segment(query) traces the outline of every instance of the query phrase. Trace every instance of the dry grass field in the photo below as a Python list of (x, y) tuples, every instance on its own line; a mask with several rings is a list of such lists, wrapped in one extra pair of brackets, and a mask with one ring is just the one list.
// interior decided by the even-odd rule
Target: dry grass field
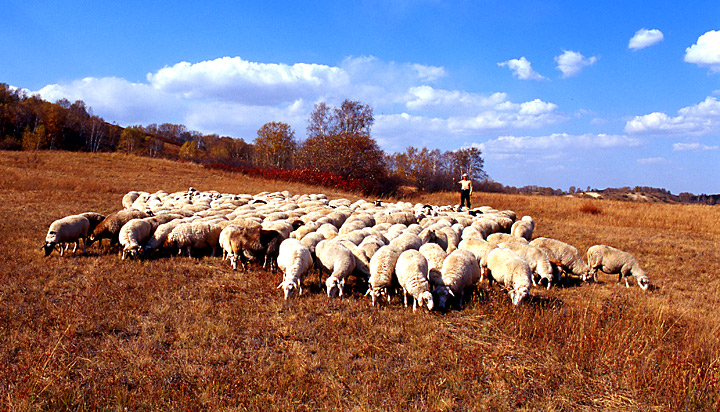
[[(516, 309), (502, 292), (483, 283), (463, 309), (444, 313), (406, 310), (397, 296), (391, 304), (373, 308), (359, 288), (343, 299), (330, 300), (316, 285), (317, 274), (307, 279), (307, 294), (286, 302), (276, 287), (282, 276), (254, 268), (246, 273), (231, 271), (228, 263), (215, 258), (158, 258), (140, 261), (121, 261), (115, 248), (91, 246), (87, 254), (43, 257), (40, 249), (50, 222), (63, 216), (86, 211), (107, 213), (120, 209), (122, 195), (130, 190), (175, 191), (192, 188), (237, 193), (283, 190), (357, 199), (356, 195), (283, 182), (255, 180), (194, 165), (114, 154), (0, 152), (0, 410), (310, 410), (460, 410), (640, 410), (720, 410), (720, 207), (636, 203), (476, 193), (472, 202), (535, 217), (536, 235), (556, 238), (574, 245), (583, 253), (593, 244), (606, 243), (635, 254), (653, 282), (648, 292), (616, 284), (617, 277), (600, 273), (600, 282), (534, 290), (531, 301)], [(458, 202), (456, 194), (441, 194), (411, 199), (440, 205)]]

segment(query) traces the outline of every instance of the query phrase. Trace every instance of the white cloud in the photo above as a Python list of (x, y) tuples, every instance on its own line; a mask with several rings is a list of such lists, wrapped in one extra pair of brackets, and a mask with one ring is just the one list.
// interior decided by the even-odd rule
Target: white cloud
[(189, 99), (212, 99), (258, 105), (274, 105), (293, 101), (304, 96), (316, 95), (324, 90), (345, 87), (350, 83), (347, 74), (339, 68), (322, 65), (300, 63), (292, 65), (249, 62), (238, 57), (225, 57), (193, 64), (184, 61), (147, 75), (148, 80), (152, 86), (167, 93), (180, 94)]
[(664, 35), (660, 30), (654, 29), (650, 29), (642, 28), (636, 32), (634, 36), (630, 40), (628, 46), (629, 49), (636, 50), (642, 49), (656, 44), (664, 39)]
[(228, 57), (196, 63), (182, 62), (148, 74), (146, 83), (135, 83), (119, 78), (88, 78), (63, 84), (48, 85), (37, 93), (51, 102), (62, 98), (82, 100), (98, 114), (110, 121), (123, 125), (169, 122), (183, 124), (192, 130), (251, 139), (265, 122), (278, 121), (289, 123), (301, 139), (314, 103), (324, 101), (337, 106), (347, 97), (373, 106), (376, 121), (373, 127), (373, 135), (385, 150), (402, 150), (410, 143), (416, 145), (456, 147), (481, 135), (513, 134), (521, 130), (534, 130), (568, 120), (568, 116), (559, 112), (556, 104), (538, 99), (522, 102), (512, 102), (504, 92), (485, 94), (431, 87), (428, 83), (448, 75), (444, 68), (417, 64), (385, 62), (371, 56), (345, 58), (338, 66), (311, 64), (272, 64), (249, 62), (237, 57)]
[(563, 151), (588, 150), (639, 146), (642, 142), (637, 138), (621, 135), (595, 134), (572, 135), (564, 133), (541, 136), (501, 136), (483, 143), (482, 148), (489, 155), (533, 155), (540, 151), (555, 153)]
[(502, 62), (496, 64), (501, 67), (508, 67), (512, 71), (514, 76), (522, 80), (545, 80), (546, 78), (538, 73), (531, 67), (531, 64), (524, 56), (519, 59), (513, 59)]
[(707, 66), (710, 68), (710, 72), (716, 73), (720, 72), (720, 31), (716, 31), (712, 30), (705, 33), (699, 37), (697, 43), (687, 48), (684, 60), (689, 63), (695, 64), (699, 66)]
[(626, 123), (625, 132), (633, 134), (654, 134), (675, 136), (683, 134), (700, 135), (705, 135), (711, 133), (720, 129), (720, 102), (714, 97), (707, 97), (704, 101), (696, 105), (678, 109), (678, 116), (673, 117), (661, 112), (656, 112), (641, 116), (636, 116), (631, 120)]
[(677, 152), (688, 151), (694, 152), (705, 151), (711, 151), (718, 150), (720, 147), (718, 146), (710, 146), (698, 143), (679, 143), (673, 143), (673, 151)]
[(642, 158), (637, 160), (637, 163), (641, 165), (646, 165), (661, 164), (666, 163), (666, 159), (661, 157), (652, 157), (648, 158)]
[(571, 77), (577, 75), (584, 67), (592, 65), (598, 60), (595, 56), (587, 58), (578, 52), (565, 50), (561, 55), (554, 57), (557, 64), (557, 69), (563, 73), (562, 77), (565, 78)]

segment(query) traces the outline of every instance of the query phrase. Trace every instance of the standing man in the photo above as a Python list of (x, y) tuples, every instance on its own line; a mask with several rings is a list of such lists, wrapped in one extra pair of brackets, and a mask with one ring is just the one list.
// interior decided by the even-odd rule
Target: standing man
[(460, 194), (461, 192), (460, 201), (460, 209), (464, 206), (466, 200), (468, 209), (472, 208), (471, 207), (470, 197), (472, 194), (472, 181), (468, 177), (468, 173), (462, 173), (461, 180), (457, 183), (459, 183), (461, 187)]

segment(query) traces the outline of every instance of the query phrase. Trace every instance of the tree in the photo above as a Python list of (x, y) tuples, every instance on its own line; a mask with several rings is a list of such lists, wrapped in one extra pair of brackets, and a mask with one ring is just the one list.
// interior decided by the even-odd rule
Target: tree
[(125, 128), (122, 132), (117, 146), (118, 151), (123, 151), (129, 154), (137, 154), (141, 152), (146, 136), (142, 126), (131, 126)]
[(330, 108), (324, 102), (316, 104), (309, 121), (307, 129), (308, 137), (299, 151), (298, 160), (302, 166), (316, 170), (338, 174), (344, 177), (364, 178), (373, 180), (382, 178), (387, 175), (387, 168), (384, 154), (375, 141), (369, 134), (374, 120), (371, 107), (356, 101), (345, 100), (339, 108)]
[(487, 174), (483, 169), (484, 161), (481, 156), (481, 152), (479, 148), (476, 147), (464, 148), (452, 152), (452, 172), (453, 176), (458, 176), (466, 172), (471, 180), (482, 180), (486, 178)]
[(276, 168), (288, 169), (292, 167), (293, 163), (293, 159), (298, 146), (294, 132), (288, 124), (280, 122), (270, 122), (262, 126), (257, 132), (257, 136), (254, 142), (256, 163), (262, 166)]

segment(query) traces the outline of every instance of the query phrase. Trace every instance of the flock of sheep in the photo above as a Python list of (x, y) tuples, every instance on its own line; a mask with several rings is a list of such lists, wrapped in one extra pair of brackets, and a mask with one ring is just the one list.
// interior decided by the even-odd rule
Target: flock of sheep
[(262, 262), (263, 267), (282, 270), (283, 279), (279, 286), (286, 299), (301, 293), (304, 278), (315, 268), (327, 276), (322, 284), (330, 297), (343, 295), (346, 279), (351, 275), (365, 284), (374, 306), (380, 297), (390, 299), (393, 291), (402, 291), (404, 304), (408, 306), (408, 295), (412, 298), (414, 311), (418, 307), (445, 309), (451, 302), (461, 307), (465, 291), (474, 287), (486, 277), (491, 286), (494, 281), (507, 291), (513, 304), (517, 305), (528, 298), (532, 286), (550, 287), (561, 280), (561, 275), (578, 277), (584, 281), (597, 280), (597, 271), (619, 275), (618, 282), (632, 275), (643, 290), (648, 289), (649, 279), (632, 255), (609, 246), (597, 245), (587, 250), (587, 265), (576, 248), (562, 241), (543, 237), (532, 239), (536, 222), (527, 215), (518, 220), (514, 211), (484, 207), (460, 211), (454, 207), (404, 203), (391, 203), (329, 199), (324, 195), (295, 195), (285, 192), (234, 195), (191, 189), (185, 192), (130, 192), (122, 198), (123, 209), (107, 216), (92, 212), (64, 217), (51, 223), (43, 248), (47, 256), (57, 249), (62, 256), (71, 244), (75, 253), (81, 239), (84, 253), (89, 245), (109, 238), (111, 245), (120, 243), (122, 258), (140, 259), (163, 253), (192, 256), (200, 253), (221, 254), (237, 271), (238, 260), (244, 270), (249, 261)]

